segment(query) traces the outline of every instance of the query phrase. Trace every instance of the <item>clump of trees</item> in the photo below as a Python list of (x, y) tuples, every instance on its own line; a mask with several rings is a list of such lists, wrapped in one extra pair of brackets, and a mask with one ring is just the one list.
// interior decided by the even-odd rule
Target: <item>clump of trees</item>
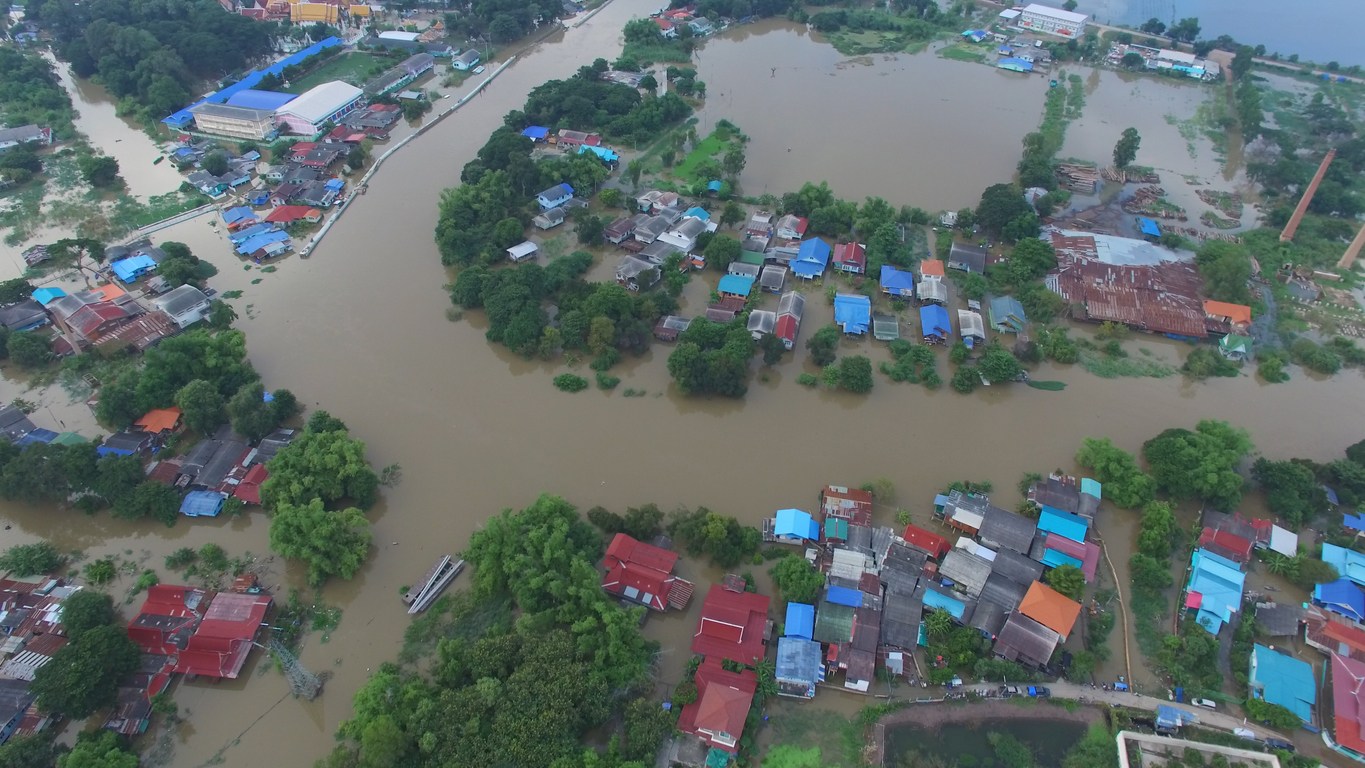
[(50, 542), (42, 541), (31, 544), (10, 546), (0, 557), (0, 569), (12, 572), (16, 576), (22, 577), (52, 573), (62, 566), (67, 558)]
[(140, 655), (137, 647), (129, 638), (106, 596), (102, 601), (97, 598), (83, 598), (78, 604), (77, 632), (70, 634), (70, 641), (56, 652), (48, 663), (38, 668), (30, 689), (35, 695), (38, 706), (45, 712), (58, 712), (75, 719), (82, 719), (115, 702), (119, 680), (139, 668)]
[(756, 528), (740, 524), (734, 517), (722, 515), (703, 507), (693, 510), (679, 509), (670, 514), (667, 530), (669, 536), (680, 543), (688, 554), (693, 557), (708, 556), (713, 563), (723, 568), (729, 568), (755, 556), (762, 539), (761, 532)]
[(649, 542), (660, 534), (664, 514), (656, 504), (650, 503), (637, 508), (628, 508), (624, 516), (609, 511), (601, 507), (594, 507), (587, 512), (588, 521), (600, 529), (605, 535), (612, 536), (618, 533), (624, 533), (639, 541)]
[(813, 604), (818, 596), (819, 590), (824, 584), (824, 576), (803, 557), (787, 556), (779, 559), (769, 572), (782, 596), (790, 602)]
[(1133, 508), (1141, 506), (1153, 498), (1156, 490), (1156, 482), (1138, 467), (1134, 456), (1113, 445), (1109, 438), (1085, 438), (1076, 456), (1076, 463), (1094, 472), (1096, 479), (1105, 486), (1105, 498), (1120, 508)]
[(677, 346), (667, 359), (668, 372), (684, 395), (713, 393), (732, 397), (741, 397), (747, 392), (748, 378), (748, 363), (755, 353), (756, 346), (742, 316), (727, 324), (712, 323), (705, 318), (696, 318), (679, 337)]
[(1177, 428), (1166, 430), (1143, 445), (1143, 453), (1159, 490), (1177, 499), (1200, 499), (1222, 510), (1233, 509), (1241, 499), (1243, 480), (1237, 472), (1237, 467), (1253, 446), (1246, 430), (1232, 427), (1225, 421), (1201, 420), (1194, 431)]

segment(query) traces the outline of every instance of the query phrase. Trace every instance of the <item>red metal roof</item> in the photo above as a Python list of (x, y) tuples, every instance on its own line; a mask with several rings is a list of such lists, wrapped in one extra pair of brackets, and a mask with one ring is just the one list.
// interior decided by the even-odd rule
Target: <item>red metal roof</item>
[(103, 302), (88, 304), (82, 307), (70, 316), (67, 321), (68, 326), (79, 335), (89, 338), (99, 331), (106, 330), (114, 323), (129, 316), (128, 312), (123, 308), (115, 304)]
[(260, 486), (269, 476), (264, 464), (255, 464), (248, 471), (232, 494), (246, 503), (261, 504)]
[(731, 592), (713, 583), (704, 600), (701, 618), (691, 646), (691, 652), (750, 665), (764, 654), (764, 637), (770, 598), (749, 592)]
[(835, 264), (841, 264), (845, 263), (855, 265), (861, 268), (866, 266), (865, 250), (863, 245), (856, 243), (842, 243), (836, 245), (833, 250), (833, 260)]
[(1365, 664), (1333, 653), (1331, 664), (1333, 706), (1334, 714), (1334, 738), (1338, 744), (1358, 753), (1365, 753)]
[(913, 525), (908, 525), (902, 536), (906, 543), (929, 554), (933, 557), (942, 557), (950, 548), (947, 539), (943, 537)]
[(1100, 551), (1099, 546), (1092, 542), (1076, 542), (1063, 536), (1051, 533), (1047, 533), (1045, 537), (1045, 547), (1052, 549), (1082, 561), (1082, 571), (1087, 582), (1091, 582), (1095, 580)]
[(670, 604), (680, 600), (684, 606), (691, 593), (684, 596), (680, 590), (675, 598), (673, 587), (677, 580), (670, 574), (679, 555), (665, 549), (642, 543), (623, 533), (617, 533), (603, 558), (607, 573), (602, 583), (604, 589), (614, 594), (626, 594), (629, 588), (635, 590), (636, 594), (627, 594), (631, 598), (645, 602), (650, 608), (663, 611)]
[(774, 332), (780, 338), (789, 341), (794, 342), (799, 328), (799, 323), (793, 315), (781, 315), (776, 322)]
[(272, 601), (270, 595), (223, 593), (212, 595), (193, 588), (168, 585), (158, 585), (151, 588), (139, 614), (129, 625), (128, 634), (143, 652), (170, 656), (173, 660), (173, 671), (222, 678), (236, 678), (243, 666)]
[(637, 541), (625, 533), (617, 533), (606, 551), (606, 560), (609, 567), (616, 565), (611, 561), (636, 563), (662, 572), (666, 574), (672, 570), (678, 558), (677, 553)]
[(264, 221), (270, 223), (288, 223), (307, 218), (316, 210), (310, 206), (302, 205), (282, 205), (274, 209), (265, 217)]
[(1237, 535), (1225, 530), (1216, 530), (1206, 527), (1201, 534), (1199, 541), (1200, 547), (1209, 547), (1219, 554), (1241, 563), (1249, 562), (1253, 547), (1253, 543)]
[[(757, 686), (757, 673), (747, 669), (737, 673), (725, 670), (717, 658), (709, 657), (698, 667), (694, 680), (697, 690), (697, 699), (682, 708), (679, 719), (679, 730), (699, 736), (711, 746), (730, 752), (736, 749), (736, 743), (742, 734)], [(726, 733), (733, 741), (717, 741), (713, 735)]]

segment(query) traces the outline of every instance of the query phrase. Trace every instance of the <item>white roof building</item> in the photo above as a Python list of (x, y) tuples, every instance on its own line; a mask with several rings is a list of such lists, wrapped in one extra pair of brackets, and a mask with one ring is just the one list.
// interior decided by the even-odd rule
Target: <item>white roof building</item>
[(1070, 38), (1079, 38), (1083, 33), (1088, 20), (1088, 15), (1034, 3), (1024, 8), (1018, 20), (1018, 25), (1023, 28)]
[(409, 42), (417, 42), (421, 34), (416, 32), (392, 31), (384, 31), (377, 35), (378, 39), (383, 40), (393, 40)]
[(277, 122), (286, 125), (294, 132), (305, 135), (314, 135), (326, 122), (335, 122), (356, 108), (364, 95), (361, 89), (341, 81), (331, 81), (314, 87), (276, 110)]

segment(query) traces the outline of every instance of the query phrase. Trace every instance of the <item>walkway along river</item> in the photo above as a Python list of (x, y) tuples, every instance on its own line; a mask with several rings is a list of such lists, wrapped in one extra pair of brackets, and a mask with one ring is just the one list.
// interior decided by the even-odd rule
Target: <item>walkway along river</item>
[[(821, 485), (889, 477), (900, 491), (899, 503), (924, 517), (936, 489), (955, 479), (988, 479), (1009, 490), (1023, 471), (1075, 470), (1070, 460), (1083, 436), (1104, 435), (1130, 451), (1165, 427), (1219, 417), (1247, 427), (1267, 455), (1332, 459), (1361, 437), (1358, 415), (1365, 406), (1365, 388), (1357, 371), (1318, 383), (1297, 375), (1290, 385), (1260, 386), (1246, 378), (1191, 385), (1179, 380), (1102, 380), (1079, 371), (1043, 369), (1037, 378), (1068, 380), (1065, 393), (996, 386), (970, 397), (891, 384), (882, 376), (866, 398), (811, 391), (792, 382), (806, 367), (804, 353), (778, 366), (741, 401), (683, 399), (664, 389), (666, 347), (624, 367), (622, 387), (648, 388), (650, 396), (630, 399), (596, 391), (561, 394), (548, 381), (563, 363), (526, 362), (484, 342), (478, 316), (454, 324), (445, 320), (447, 275), (432, 240), (438, 198), (509, 110), (519, 108), (531, 87), (568, 75), (597, 57), (616, 58), (623, 23), (659, 7), (645, 0), (616, 0), (586, 24), (535, 46), (502, 74), (494, 87), (390, 159), (308, 260), (287, 260), (275, 274), (244, 271), (202, 219), (165, 231), (220, 266), (215, 288), (246, 291), (237, 304), (252, 360), (269, 387), (286, 387), (342, 418), (367, 443), (374, 466), (401, 463), (405, 479), (372, 510), (376, 546), (370, 562), (353, 581), (329, 583), (323, 597), (346, 612), (327, 645), (310, 638), (301, 660), (313, 670), (334, 673), (323, 695), (311, 704), (282, 697), (287, 687), (277, 673), (248, 674), (235, 681), (181, 683), (174, 694), (185, 722), (174, 735), (175, 766), (203, 766), (221, 751), (224, 766), (307, 765), (330, 750), (336, 725), (350, 714), (352, 694), (379, 663), (394, 658), (408, 621), (398, 591), (438, 555), (458, 551), (484, 519), (507, 506), (523, 507), (543, 491), (561, 494), (584, 509), (597, 503), (615, 510), (653, 500), (664, 507), (705, 505), (754, 525), (775, 508), (810, 505)], [(129, 550), (153, 567), (178, 547), (218, 542), (232, 554), (268, 552), (265, 514), (163, 527), (6, 504), (2, 546), (41, 538), (97, 556)], [(646, 631), (664, 644), (664, 674), (677, 680), (701, 600), (690, 614), (651, 620)], [(303, 571), (278, 564), (275, 582), (303, 585)], [(683, 561), (683, 576), (699, 577), (699, 564)], [(1120, 525), (1132, 515), (1105, 509)], [(1013, 506), (1012, 491), (1002, 490), (1003, 506)], [(950, 146), (905, 151), (952, 152)], [(1008, 178), (1014, 159), (998, 172)]]

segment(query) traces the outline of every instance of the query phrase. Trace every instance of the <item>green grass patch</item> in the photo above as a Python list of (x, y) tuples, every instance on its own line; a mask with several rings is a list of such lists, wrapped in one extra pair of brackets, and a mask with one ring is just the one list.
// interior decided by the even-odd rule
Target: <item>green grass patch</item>
[(1065, 389), (1066, 385), (1064, 382), (1056, 381), (1030, 381), (1026, 384), (1032, 388), (1047, 391), (1061, 391)]
[(289, 93), (300, 94), (309, 89), (323, 83), (338, 80), (344, 81), (359, 87), (376, 75), (396, 65), (396, 60), (363, 52), (353, 52), (334, 57), (297, 81), (291, 83), (283, 90)]
[(944, 58), (960, 61), (981, 62), (985, 61), (985, 53), (978, 48), (980, 47), (961, 43), (957, 43), (943, 48), (938, 51), (939, 55)]
[(713, 132), (700, 142), (687, 156), (682, 162), (674, 166), (672, 175), (682, 178), (691, 179), (697, 165), (706, 159), (716, 157), (725, 151), (728, 146), (729, 141), (723, 141)]
[(647, 44), (633, 42), (625, 44), (622, 54), (622, 58), (634, 58), (643, 66), (656, 62), (679, 63), (688, 63), (692, 60), (690, 54), (683, 50), (680, 44), (663, 43)]
[(1082, 349), (1080, 363), (1089, 372), (1102, 378), (1138, 377), (1163, 378), (1173, 375), (1177, 372), (1177, 368), (1157, 360), (1140, 358), (1112, 357), (1095, 351)]

